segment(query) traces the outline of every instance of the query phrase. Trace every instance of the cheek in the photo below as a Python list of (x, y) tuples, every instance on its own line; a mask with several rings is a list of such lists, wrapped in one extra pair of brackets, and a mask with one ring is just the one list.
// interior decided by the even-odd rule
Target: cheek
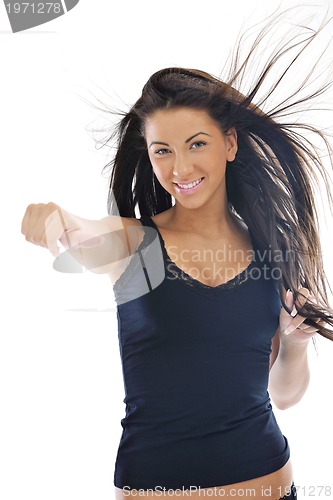
[(163, 175), (161, 170), (162, 169), (152, 163), (152, 168), (153, 172), (155, 175), (158, 181), (163, 185)]
[(161, 171), (161, 169), (154, 169), (154, 172), (157, 179), (162, 186), (164, 186), (165, 185), (167, 181), (167, 177), (165, 173), (166, 172)]
[(151, 163), (152, 164), (152, 168), (155, 175), (162, 184), (164, 178), (166, 180), (169, 178), (171, 170), (170, 169), (170, 165), (168, 165), (168, 162), (164, 161), (162, 165)]
[(153, 170), (156, 177), (161, 186), (167, 191), (170, 192), (170, 188), (171, 174), (169, 174), (169, 169), (158, 167), (153, 167)]
[(160, 168), (157, 167), (159, 166), (157, 166), (152, 162), (151, 161), (152, 169), (153, 171), (157, 178), (158, 177), (159, 179), (160, 173)]

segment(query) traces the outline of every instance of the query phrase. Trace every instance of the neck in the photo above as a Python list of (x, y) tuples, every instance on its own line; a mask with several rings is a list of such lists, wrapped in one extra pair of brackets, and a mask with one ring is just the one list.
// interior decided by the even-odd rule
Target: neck
[(227, 202), (215, 210), (211, 207), (203, 207), (191, 209), (185, 208), (176, 202), (174, 206), (171, 210), (170, 221), (173, 225), (173, 227), (179, 227), (184, 232), (194, 233), (208, 239), (213, 238), (217, 238), (225, 236), (229, 233), (234, 231), (235, 227), (235, 216), (230, 211)]

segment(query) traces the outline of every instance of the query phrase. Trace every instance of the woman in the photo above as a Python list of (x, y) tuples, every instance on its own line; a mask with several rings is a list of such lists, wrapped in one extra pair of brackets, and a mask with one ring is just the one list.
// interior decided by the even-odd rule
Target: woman
[[(59, 255), (57, 240), (61, 241), (78, 262), (95, 272), (110, 274), (117, 302), (120, 347), (125, 387), (126, 416), (121, 422), (123, 429), (115, 466), (114, 482), (117, 499), (140, 495), (154, 496), (182, 494), (194, 498), (204, 495), (279, 499), (296, 497), (288, 440), (281, 433), (269, 399), (283, 410), (301, 401), (309, 382), (307, 344), (317, 333), (332, 341), (333, 312), (327, 297), (311, 177), (320, 173), (326, 181), (327, 193), (331, 196), (323, 164), (310, 143), (297, 133), (296, 124), (281, 124), (278, 119), (300, 103), (284, 103), (265, 113), (262, 108), (272, 91), (260, 103), (254, 101), (264, 79), (279, 58), (292, 48), (286, 45), (278, 49), (246, 96), (235, 87), (249, 65), (249, 58), (238, 68), (236, 64), (225, 82), (202, 71), (168, 67), (153, 74), (144, 87), (141, 96), (119, 123), (117, 152), (113, 161), (109, 201), (109, 216), (99, 221), (86, 220), (67, 212), (54, 203), (29, 205), (22, 221), (22, 231), (27, 240), (50, 249), (57, 258), (55, 267), (61, 270), (65, 254)], [(300, 46), (298, 58), (317, 36), (324, 26), (291, 47)], [(310, 128), (329, 144), (323, 133), (305, 123)], [(259, 38), (262, 42), (268, 32), (266, 27)], [(134, 215), (137, 205), (141, 214), (140, 220)], [(275, 79), (282, 82), (284, 73)]]

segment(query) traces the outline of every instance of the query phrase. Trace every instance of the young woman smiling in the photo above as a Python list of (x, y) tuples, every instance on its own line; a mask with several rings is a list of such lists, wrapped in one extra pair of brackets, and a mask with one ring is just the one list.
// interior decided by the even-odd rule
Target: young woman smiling
[[(249, 59), (267, 34), (269, 25), (261, 33), (245, 62), (225, 81), (198, 70), (175, 67), (159, 70), (150, 77), (137, 101), (122, 118), (117, 128), (118, 142), (110, 183), (109, 216), (99, 221), (86, 220), (64, 210), (54, 203), (29, 205), (22, 221), (22, 231), (28, 241), (47, 247), (61, 260), (56, 241), (60, 240), (79, 262), (95, 272), (109, 272), (117, 301), (120, 347), (125, 387), (126, 416), (121, 421), (123, 429), (115, 466), (114, 482), (117, 499), (139, 495), (156, 496), (182, 494), (197, 498), (205, 495), (220, 497), (267, 499), (296, 498), (289, 443), (281, 431), (273, 413), (271, 399), (279, 409), (286, 409), (300, 401), (309, 384), (308, 343), (317, 333), (332, 341), (333, 312), (328, 302), (315, 207), (312, 179), (319, 173), (325, 179), (329, 200), (331, 195), (320, 155), (297, 131), (300, 122), (285, 124), (278, 119), (297, 110), (298, 100), (264, 112), (262, 108), (276, 86), (261, 100), (255, 98), (266, 76), (281, 56), (298, 47), (296, 61), (324, 29), (324, 23), (317, 32), (300, 31), (274, 54), (245, 96), (236, 88), (237, 77), (246, 71)], [(330, 148), (327, 136), (306, 122), (303, 127), (320, 136)], [(287, 72), (284, 67), (275, 77), (277, 82), (283, 81)], [(320, 89), (300, 102), (306, 102), (324, 90)], [(282, 15), (274, 21), (287, 21)], [(136, 206), (142, 217), (136, 218)]]

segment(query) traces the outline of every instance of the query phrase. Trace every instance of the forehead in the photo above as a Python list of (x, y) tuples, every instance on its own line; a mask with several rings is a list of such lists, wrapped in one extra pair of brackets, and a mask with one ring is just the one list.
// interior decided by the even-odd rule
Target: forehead
[(175, 134), (179, 135), (180, 132), (184, 133), (185, 135), (192, 131), (195, 133), (201, 130), (207, 131), (208, 130), (218, 129), (218, 125), (216, 123), (205, 110), (200, 110), (182, 107), (182, 108), (161, 109), (156, 111), (147, 118), (145, 122), (145, 133), (147, 137), (153, 135), (162, 133), (165, 134)]

